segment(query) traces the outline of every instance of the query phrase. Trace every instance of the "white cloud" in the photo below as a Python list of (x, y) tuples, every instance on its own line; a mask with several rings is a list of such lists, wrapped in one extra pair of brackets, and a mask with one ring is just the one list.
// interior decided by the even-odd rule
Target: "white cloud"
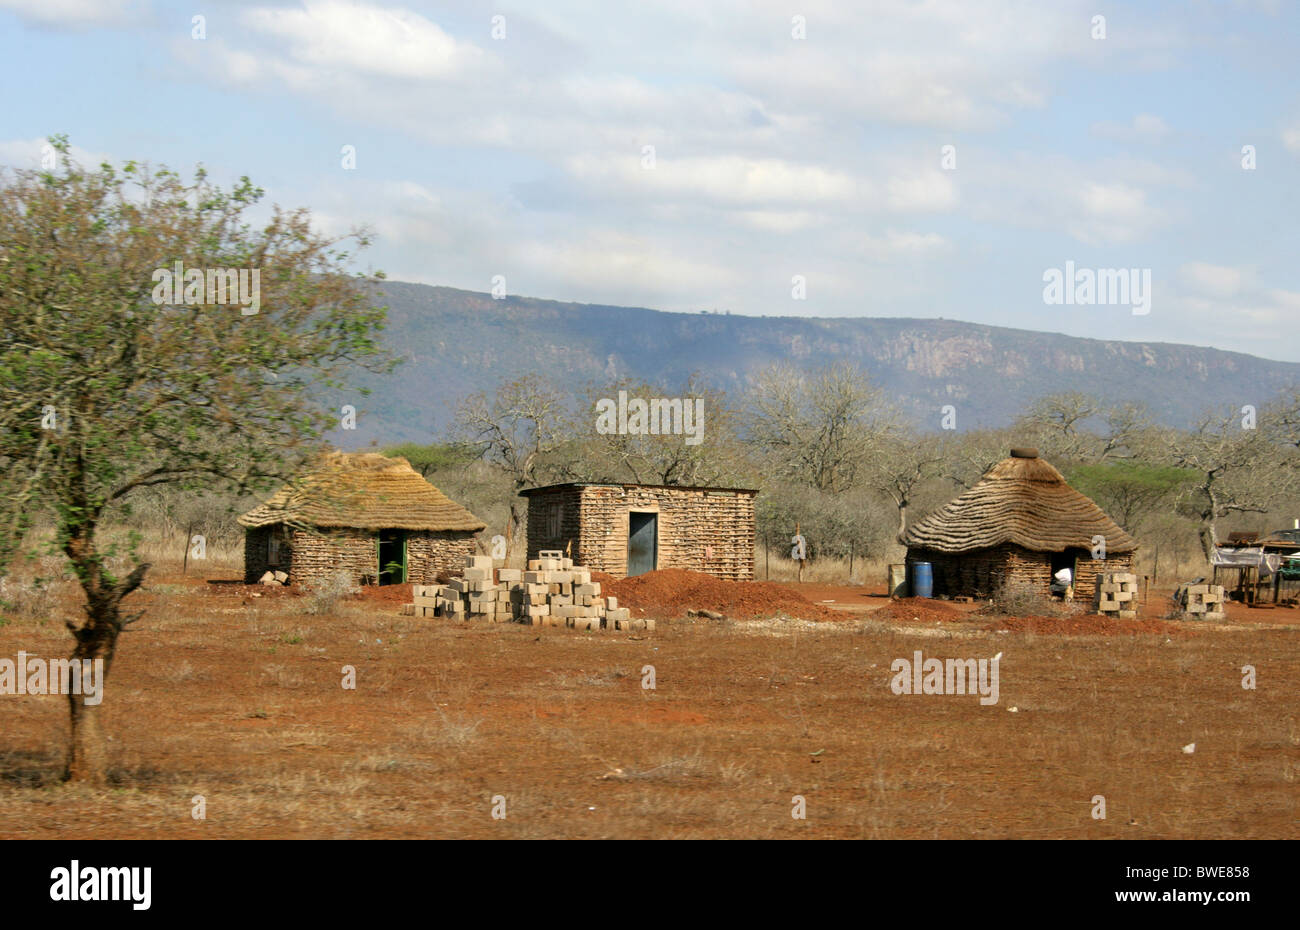
[(1073, 198), (1079, 208), (1068, 227), (1071, 235), (1083, 242), (1091, 244), (1127, 243), (1141, 238), (1162, 221), (1162, 212), (1148, 203), (1146, 191), (1126, 184), (1090, 182), (1078, 189)]
[(1242, 269), (1199, 262), (1185, 264), (1179, 270), (1181, 276), (1188, 284), (1199, 292), (1206, 293), (1218, 297), (1232, 296), (1240, 291), (1247, 276)]
[(135, 12), (143, 4), (137, 0), (0, 0), (0, 10), (11, 11), (24, 21), (35, 25), (73, 30), (105, 26), (123, 25), (131, 21)]
[(1151, 114), (1143, 113), (1137, 115), (1128, 123), (1102, 122), (1094, 123), (1091, 128), (1092, 132), (1098, 136), (1127, 142), (1160, 143), (1171, 135), (1172, 129), (1161, 117)]
[(1285, 148), (1291, 153), (1300, 155), (1300, 127), (1285, 129), (1282, 134), (1282, 140)]
[(735, 274), (729, 269), (668, 247), (659, 242), (619, 231), (601, 230), (571, 239), (537, 239), (519, 245), (515, 252), (525, 267), (520, 272), (530, 277), (547, 277), (570, 281), (588, 293), (608, 291), (611, 282), (616, 282), (621, 293), (659, 295), (666, 291), (681, 293), (715, 293), (734, 284)]
[(580, 183), (597, 185), (604, 190), (623, 188), (656, 198), (666, 196), (748, 206), (768, 204), (818, 204), (858, 200), (859, 181), (847, 174), (810, 165), (794, 164), (777, 159), (748, 159), (737, 156), (657, 158), (653, 169), (643, 168), (639, 157), (630, 156), (607, 158), (583, 154), (566, 159), (566, 167), (571, 176)]
[(264, 7), (246, 11), (239, 17), (245, 26), (282, 42), (295, 62), (314, 68), (419, 80), (459, 76), (484, 65), (487, 58), (483, 50), (468, 42), (452, 38), (441, 27), (415, 12), (401, 7), (386, 8), (348, 0), (304, 0), (303, 9)]
[(944, 237), (935, 233), (920, 233), (889, 230), (882, 236), (864, 236), (862, 240), (862, 251), (869, 258), (876, 261), (891, 261), (912, 258), (919, 258), (949, 248), (950, 244)]

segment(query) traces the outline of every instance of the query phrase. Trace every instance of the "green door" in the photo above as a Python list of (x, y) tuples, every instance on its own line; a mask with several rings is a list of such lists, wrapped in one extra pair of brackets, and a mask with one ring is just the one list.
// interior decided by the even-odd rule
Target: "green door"
[(378, 535), (377, 551), (378, 559), (377, 579), (380, 585), (405, 583), (407, 579), (407, 561), (406, 532), (401, 530), (381, 530)]

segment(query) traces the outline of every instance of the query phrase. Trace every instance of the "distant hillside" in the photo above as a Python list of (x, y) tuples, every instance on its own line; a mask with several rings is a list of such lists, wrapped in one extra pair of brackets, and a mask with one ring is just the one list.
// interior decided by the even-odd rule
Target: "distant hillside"
[(489, 294), (397, 282), (382, 284), (389, 310), (388, 344), (405, 362), (392, 375), (363, 381), (375, 391), (369, 398), (340, 400), (362, 409), (355, 432), (340, 433), (335, 440), (348, 447), (399, 441), (427, 441), (447, 426), (458, 398), (531, 371), (541, 371), (577, 393), (590, 383), (627, 376), (675, 386), (697, 371), (716, 386), (738, 394), (750, 373), (778, 359), (811, 369), (843, 358), (856, 362), (907, 411), (921, 429), (937, 429), (943, 404), (956, 405), (960, 430), (1007, 425), (1037, 396), (1076, 389), (1110, 400), (1141, 400), (1166, 424), (1184, 426), (1206, 407), (1223, 402), (1261, 404), (1300, 379), (1300, 364), (1264, 360), (1244, 354), (1175, 344), (1107, 341), (945, 320), (864, 317), (832, 319), (669, 313), (647, 309), (568, 303), (520, 297), (495, 300)]

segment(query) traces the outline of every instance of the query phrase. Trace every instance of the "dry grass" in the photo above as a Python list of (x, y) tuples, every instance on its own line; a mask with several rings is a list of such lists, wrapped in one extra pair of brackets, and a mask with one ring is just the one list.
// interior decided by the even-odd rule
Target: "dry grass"
[[(333, 614), (308, 615), (306, 597), (248, 598), (244, 589), (202, 585), (172, 574), (136, 597), (147, 612), (140, 629), (123, 640), (103, 704), (115, 785), (103, 791), (59, 784), (67, 708), (63, 698), (7, 697), (0, 743), (0, 837), (1080, 837), (1295, 837), (1300, 725), (1294, 697), (1300, 666), (1295, 629), (1240, 629), (1187, 636), (1119, 638), (999, 635), (978, 630), (908, 630), (857, 618), (840, 623), (666, 624), (654, 637), (588, 636), (509, 625), (457, 625), (395, 616), (390, 605), (351, 601)], [(983, 708), (975, 698), (893, 695), (889, 663), (918, 649), (938, 658), (1002, 655), (1000, 704)], [(0, 632), (0, 654), (63, 655), (71, 644), (60, 624), (12, 616)], [(1261, 670), (1258, 691), (1242, 691), (1239, 668), (1249, 662)], [(1106, 796), (1108, 820), (1092, 821), (1090, 798)], [(642, 690), (640, 668), (655, 665), (657, 689)], [(207, 799), (207, 821), (191, 819), (192, 798)], [(356, 691), (340, 687), (344, 664), (357, 670)], [(492, 798), (506, 797), (506, 819), (491, 818)], [(796, 794), (807, 803), (807, 820), (790, 817)]]

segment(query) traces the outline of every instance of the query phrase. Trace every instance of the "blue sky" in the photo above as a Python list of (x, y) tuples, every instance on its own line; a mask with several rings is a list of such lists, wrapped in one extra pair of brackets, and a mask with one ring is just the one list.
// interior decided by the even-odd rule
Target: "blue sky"
[[(249, 174), (279, 204), (310, 207), (326, 232), (368, 224), (377, 239), (362, 261), (394, 278), (486, 291), (497, 274), (516, 295), (677, 310), (724, 309), (752, 315), (939, 317), (1113, 339), (1193, 343), (1300, 362), (1300, 55), (1300, 10), (1282, 2), (1087, 3), (980, 0), (785, 3), (672, 0), (617, 11), (598, 4), (397, 3), (318, 0), (173, 4), (146, 0), (0, 0), (0, 70), (6, 91), (0, 130), (0, 164), (31, 166), (48, 134), (68, 133), (82, 157), (149, 160), (184, 169), (202, 161), (218, 180)], [(1127, 306), (1053, 306), (1043, 300), (1043, 273), (1071, 261), (1079, 268), (1151, 269), (1151, 313), (1135, 316)], [(356, 169), (341, 166), (344, 145), (356, 146)], [(806, 300), (791, 297), (796, 274), (806, 280)], [(1255, 146), (1255, 169), (1241, 167), (1246, 145)], [(955, 169), (940, 162), (945, 145), (955, 146)], [(1105, 16), (1105, 38), (1094, 38), (1097, 15)], [(202, 15), (204, 38), (193, 38), (195, 14)]]

